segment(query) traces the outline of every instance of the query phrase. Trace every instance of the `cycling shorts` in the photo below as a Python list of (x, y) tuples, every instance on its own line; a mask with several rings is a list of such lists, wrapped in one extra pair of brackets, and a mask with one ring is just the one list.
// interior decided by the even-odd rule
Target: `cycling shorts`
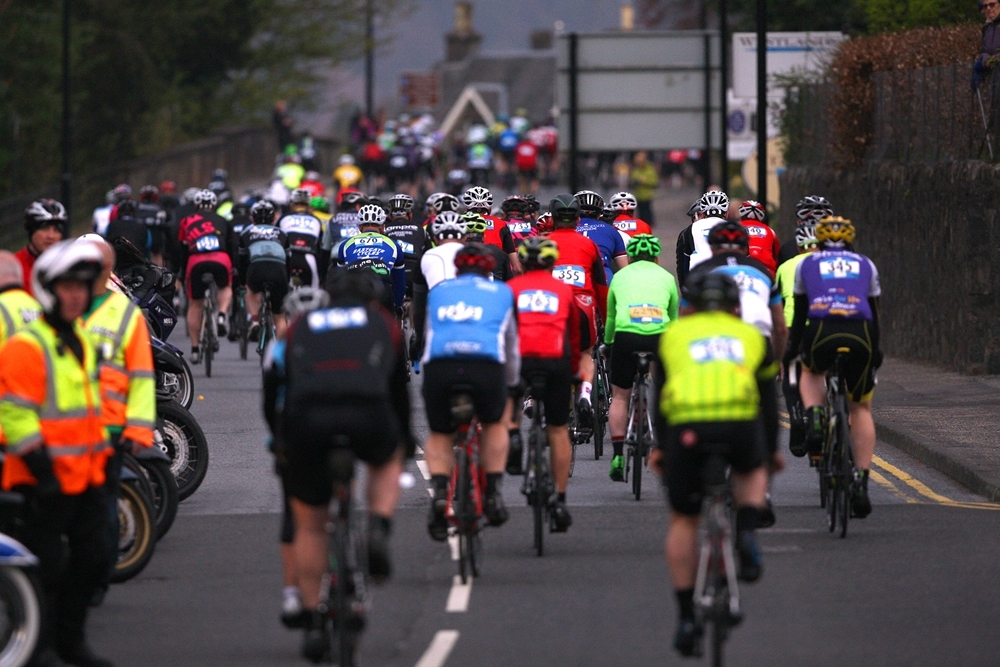
[(202, 277), (207, 274), (213, 276), (215, 284), (221, 289), (230, 285), (232, 266), (230, 256), (223, 252), (213, 252), (190, 256), (188, 260), (185, 282), (188, 299), (200, 300), (206, 296), (207, 286), (203, 281)]
[(624, 389), (631, 389), (637, 369), (636, 359), (633, 355), (634, 352), (651, 352), (655, 361), (658, 352), (659, 334), (651, 335), (638, 334), (629, 332), (616, 332), (614, 341), (612, 344), (609, 371), (611, 385)]
[(270, 293), (270, 306), (272, 313), (281, 313), (283, 301), (288, 292), (288, 278), (284, 263), (270, 261), (250, 262), (247, 272), (246, 282), (249, 289), (255, 293), (262, 294), (266, 285)]
[(533, 167), (531, 168), (518, 168), (518, 173), (521, 178), (529, 180), (538, 180), (538, 167)]
[(581, 334), (580, 347), (581, 351), (590, 349), (598, 339), (597, 332), (597, 313), (595, 301), (593, 297), (587, 295), (575, 294), (575, 301), (580, 313), (580, 318)]
[(871, 400), (875, 386), (875, 369), (871, 366), (873, 353), (870, 331), (870, 323), (866, 320), (831, 319), (811, 319), (804, 330), (802, 348), (803, 362), (809, 370), (819, 373), (825, 372), (831, 368), (838, 353), (837, 349), (846, 347), (850, 349), (847, 361), (843, 370), (850, 399), (856, 402), (867, 402)]
[(573, 390), (573, 375), (570, 361), (565, 359), (552, 359), (523, 357), (522, 362), (521, 373), (530, 390), (532, 376), (538, 374), (545, 376), (545, 386), (541, 399), (544, 404), (544, 414), (547, 426), (564, 426), (568, 423)]
[(665, 471), (663, 481), (667, 487), (669, 505), (676, 513), (693, 516), (700, 514), (704, 495), (702, 469), (707, 457), (702, 443), (722, 444), (729, 445), (725, 457), (735, 473), (747, 473), (763, 466), (768, 457), (763, 424), (758, 420), (747, 421), (706, 422), (669, 426), (663, 444), (665, 459), (663, 467)]
[(285, 419), (285, 430), (282, 436), (283, 452), (286, 463), (283, 467), (283, 480), (288, 495), (309, 505), (320, 506), (328, 504), (332, 497), (333, 479), (329, 464), (329, 455), (335, 447), (341, 446), (338, 441), (340, 436), (346, 436), (357, 459), (378, 467), (388, 462), (396, 452), (400, 442), (399, 431), (388, 401), (365, 402), (347, 401), (333, 405), (301, 406)]
[(289, 254), (288, 263), (288, 267), (289, 277), (293, 279), (297, 278), (302, 286), (309, 286), (315, 288), (319, 288), (319, 277), (317, 265), (317, 260), (314, 254), (306, 252), (293, 252)]
[(451, 399), (453, 386), (465, 385), (472, 398), (476, 414), (482, 424), (491, 424), (499, 422), (505, 409), (508, 396), (503, 365), (494, 361), (478, 359), (439, 359), (428, 362), (421, 368), (424, 376), (422, 391), (430, 430), (437, 433), (452, 433), (458, 428), (451, 415)]

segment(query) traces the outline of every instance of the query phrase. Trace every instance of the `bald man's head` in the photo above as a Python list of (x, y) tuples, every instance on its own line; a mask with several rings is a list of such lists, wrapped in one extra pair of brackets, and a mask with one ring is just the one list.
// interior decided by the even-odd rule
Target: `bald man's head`
[(13, 253), (5, 250), (0, 250), (0, 289), (15, 286), (23, 286), (24, 283), (23, 270), (20, 262)]

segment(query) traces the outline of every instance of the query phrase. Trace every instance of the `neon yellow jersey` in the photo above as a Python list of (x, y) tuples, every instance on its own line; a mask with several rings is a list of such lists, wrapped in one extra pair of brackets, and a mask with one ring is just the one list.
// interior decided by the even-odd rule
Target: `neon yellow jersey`
[(775, 280), (782, 297), (784, 305), (784, 313), (786, 324), (791, 327), (794, 316), (794, 287), (797, 267), (810, 253), (801, 253), (786, 261), (779, 266), (776, 272)]
[(340, 165), (332, 174), (334, 179), (339, 185), (341, 189), (353, 187), (357, 185), (361, 180), (363, 176), (362, 171), (356, 166), (352, 164)]
[(754, 326), (744, 323), (739, 317), (720, 311), (708, 311), (683, 317), (670, 325), (660, 338), (660, 356), (666, 375), (666, 384), (662, 393), (660, 408), (670, 425), (706, 422), (747, 421), (758, 418), (760, 398), (757, 381), (774, 379), (778, 365), (770, 360), (765, 339)]

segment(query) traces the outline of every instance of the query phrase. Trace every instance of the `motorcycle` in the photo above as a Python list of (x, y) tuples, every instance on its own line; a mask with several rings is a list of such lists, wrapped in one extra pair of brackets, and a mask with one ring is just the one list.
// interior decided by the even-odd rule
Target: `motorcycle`
[(186, 409), (190, 408), (194, 398), (193, 377), (190, 369), (180, 350), (175, 346), (157, 338), (151, 338), (156, 385), (157, 400), (174, 400)]
[(170, 460), (170, 468), (177, 482), (179, 500), (183, 501), (194, 493), (202, 483), (207, 472), (209, 461), (208, 443), (204, 433), (191, 413), (177, 402), (173, 400), (157, 400), (157, 426), (154, 432), (154, 446), (159, 448)]
[[(0, 630), (0, 667), (22, 667), (28, 663), (35, 649), (41, 631), (41, 612), (38, 593), (32, 572), (38, 566), (38, 559), (21, 543), (4, 533), (0, 533)], [(0, 493), (0, 510), (4, 513), (17, 512), (24, 501), (19, 493)], [(4, 531), (12, 521), (12, 517), (3, 519)]]
[(172, 474), (170, 458), (158, 447), (141, 448), (135, 455), (123, 453), (123, 467), (127, 467), (135, 474), (144, 478), (148, 484), (148, 492), (153, 504), (157, 540), (162, 539), (170, 529), (176, 517), (179, 503), (179, 498), (176, 478)]
[(111, 575), (111, 583), (121, 583), (138, 575), (148, 564), (152, 558), (156, 543), (156, 535), (155, 512), (149, 482), (142, 476), (126, 466), (122, 467), (119, 491), (118, 508), (119, 524), (118, 559)]

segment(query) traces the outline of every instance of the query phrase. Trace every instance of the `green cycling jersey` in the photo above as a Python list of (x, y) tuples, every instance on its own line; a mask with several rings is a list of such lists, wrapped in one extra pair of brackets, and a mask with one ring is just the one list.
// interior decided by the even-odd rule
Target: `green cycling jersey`
[(615, 273), (608, 292), (608, 314), (604, 337), (607, 344), (613, 343), (617, 331), (647, 335), (657, 335), (663, 332), (669, 324), (678, 319), (679, 297), (676, 280), (668, 271), (651, 261), (636, 261)]
[(798, 265), (810, 254), (808, 252), (801, 253), (787, 260), (778, 267), (775, 280), (783, 300), (785, 321), (789, 327), (794, 320), (794, 288), (796, 272)]

